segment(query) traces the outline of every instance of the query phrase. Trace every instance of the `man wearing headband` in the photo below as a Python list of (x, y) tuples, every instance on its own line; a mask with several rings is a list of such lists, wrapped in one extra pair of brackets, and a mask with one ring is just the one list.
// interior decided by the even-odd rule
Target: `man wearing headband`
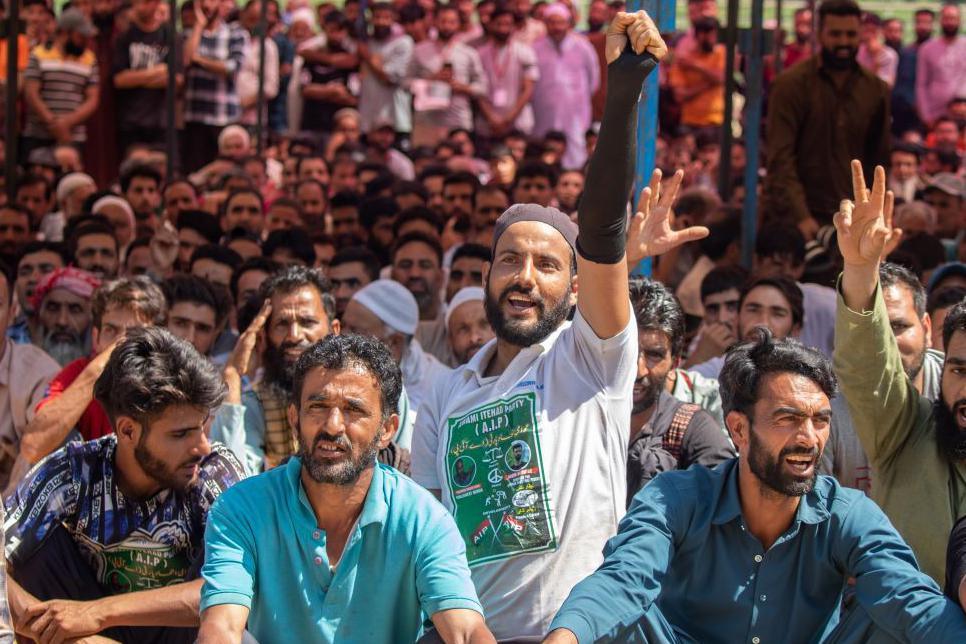
[(34, 313), (31, 328), (33, 342), (63, 366), (85, 355), (90, 351), (89, 334), (91, 319), (91, 298), (94, 291), (100, 284), (100, 280), (89, 272), (71, 267), (54, 270), (39, 282), (34, 291), (31, 309)]
[[(413, 440), (412, 477), (439, 496), (455, 518), (466, 545), (467, 558), (489, 624), (498, 640), (536, 640), (547, 634), (552, 618), (575, 584), (600, 565), (603, 545), (617, 530), (626, 499), (626, 466), (632, 386), (636, 375), (637, 333), (629, 302), (625, 207), (630, 194), (635, 154), (636, 105), (644, 79), (667, 51), (652, 20), (643, 12), (617, 14), (607, 35), (608, 80), (606, 106), (597, 149), (590, 165), (577, 227), (560, 211), (531, 204), (515, 204), (499, 218), (493, 234), (493, 260), (485, 269), (485, 311), (497, 337), (447, 378), (439, 380), (417, 414)], [(660, 176), (658, 172), (639, 204), (646, 232), (641, 255), (652, 256), (707, 233), (699, 230), (673, 232), (668, 225), (668, 199), (658, 199)]]

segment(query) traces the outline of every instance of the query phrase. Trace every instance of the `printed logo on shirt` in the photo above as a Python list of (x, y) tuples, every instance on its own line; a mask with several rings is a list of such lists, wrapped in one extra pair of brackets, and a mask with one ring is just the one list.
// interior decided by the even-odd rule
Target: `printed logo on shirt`
[(98, 581), (107, 594), (118, 594), (159, 588), (185, 581), (191, 566), (187, 551), (188, 539), (182, 526), (174, 521), (157, 525), (150, 533), (142, 529), (136, 531), (121, 541), (105, 547), (82, 535), (74, 535), (81, 541), (80, 545), (92, 558)]
[(449, 440), (446, 458), (447, 479), (454, 506), (454, 517), (465, 542), (467, 560), (470, 566), (504, 559), (520, 554), (555, 550), (557, 546), (556, 533), (548, 502), (546, 482), (537, 427), (536, 396), (532, 393), (524, 393), (490, 403), (448, 420)]

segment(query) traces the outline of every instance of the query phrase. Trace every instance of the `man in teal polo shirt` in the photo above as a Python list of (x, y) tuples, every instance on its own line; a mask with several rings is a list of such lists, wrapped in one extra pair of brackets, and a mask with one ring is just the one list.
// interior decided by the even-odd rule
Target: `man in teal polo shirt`
[(387, 349), (375, 339), (350, 336), (329, 336), (305, 351), (296, 364), (292, 403), (288, 409), (290, 423), (298, 432), (300, 452), (287, 463), (234, 488), (213, 507), (208, 517), (199, 643), (239, 642), (246, 628), (261, 644), (283, 641), (308, 642), (412, 642), (420, 636), (427, 615), (445, 642), (495, 643), (485, 623), (465, 558), (465, 548), (452, 517), (429, 493), (391, 468), (376, 463), (376, 454), (390, 443), (400, 423), (395, 411), (401, 387), (401, 374)]

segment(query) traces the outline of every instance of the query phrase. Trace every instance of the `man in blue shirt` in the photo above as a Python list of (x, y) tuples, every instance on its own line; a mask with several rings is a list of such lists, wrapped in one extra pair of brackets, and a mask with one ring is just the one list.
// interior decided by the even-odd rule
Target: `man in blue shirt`
[[(661, 474), (640, 492), (605, 551), (605, 561), (595, 573), (576, 586), (553, 621), (547, 642), (640, 641), (681, 642), (949, 642), (966, 641), (966, 617), (959, 607), (943, 596), (933, 580), (919, 571), (913, 554), (879, 508), (860, 491), (841, 487), (833, 478), (816, 475), (817, 464), (828, 437), (831, 414), (829, 399), (835, 395), (837, 382), (828, 359), (793, 340), (776, 340), (763, 328), (756, 339), (730, 350), (719, 381), (727, 425), (740, 456), (711, 470), (701, 467)], [(840, 611), (848, 579), (855, 578), (855, 598), (846, 611)]]
[(388, 349), (374, 338), (331, 335), (303, 352), (294, 368), (292, 403), (288, 407), (288, 419), (298, 434), (299, 452), (286, 465), (254, 478), (212, 509), (206, 531), (206, 561), (203, 571), (201, 644), (240, 641), (245, 627), (260, 642), (413, 642), (420, 636), (427, 615), (445, 642), (495, 643), (486, 626), (465, 558), (465, 547), (453, 519), (429, 493), (391, 468), (376, 463), (376, 453), (390, 443), (400, 423), (396, 411), (402, 377)]

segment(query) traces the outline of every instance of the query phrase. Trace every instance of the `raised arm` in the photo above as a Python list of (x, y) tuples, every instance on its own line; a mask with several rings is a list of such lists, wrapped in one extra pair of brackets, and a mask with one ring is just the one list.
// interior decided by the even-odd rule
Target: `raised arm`
[(870, 311), (878, 282), (879, 268), (887, 244), (893, 233), (892, 222), (893, 198), (891, 191), (886, 191), (885, 171), (881, 166), (876, 167), (872, 191), (867, 190), (861, 163), (854, 159), (851, 166), (853, 182), (854, 202), (845, 201), (834, 219), (839, 247), (843, 257), (842, 292), (846, 306), (856, 312)]
[(856, 432), (872, 464), (881, 464), (905, 444), (907, 437), (915, 429), (920, 397), (905, 373), (879, 285), (879, 266), (890, 240), (902, 232), (892, 228), (892, 194), (885, 189), (885, 172), (880, 166), (875, 169), (875, 179), (871, 193), (866, 189), (861, 164), (853, 160), (852, 167), (855, 202), (845, 201), (834, 218), (838, 242), (844, 262), (836, 319), (834, 365)]
[(599, 139), (587, 173), (586, 189), (578, 207), (578, 309), (599, 338), (611, 338), (625, 328), (630, 318), (630, 310), (625, 250), (626, 242), (626, 206), (633, 182), (636, 141), (637, 103), (644, 79), (667, 53), (667, 48), (656, 27), (644, 11), (633, 14), (619, 12), (608, 29), (606, 48), (608, 85)]

